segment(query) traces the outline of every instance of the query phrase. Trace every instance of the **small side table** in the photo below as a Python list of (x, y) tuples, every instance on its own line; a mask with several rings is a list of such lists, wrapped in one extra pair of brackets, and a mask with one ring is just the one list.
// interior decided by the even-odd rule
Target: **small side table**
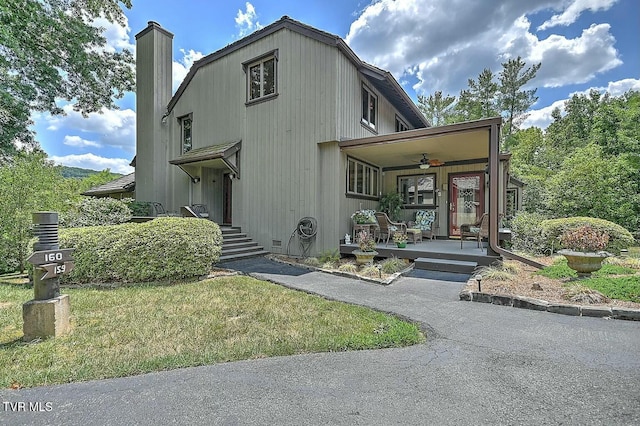
[(415, 244), (418, 242), (422, 242), (422, 230), (418, 229), (410, 228), (406, 230), (407, 235), (411, 237), (411, 241)]

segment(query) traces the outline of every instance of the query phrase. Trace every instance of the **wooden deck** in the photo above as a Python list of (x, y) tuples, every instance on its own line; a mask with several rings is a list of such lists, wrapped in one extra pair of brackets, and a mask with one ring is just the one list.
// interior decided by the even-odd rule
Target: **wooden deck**
[[(460, 246), (460, 240), (426, 240), (414, 244), (409, 242), (406, 248), (398, 248), (394, 243), (384, 244), (377, 244), (375, 249), (378, 253), (378, 258), (388, 258), (393, 256), (403, 259), (408, 259), (415, 262), (415, 267), (421, 269), (463, 273), (470, 273), (479, 266), (487, 266), (502, 259), (498, 256), (491, 256), (487, 254), (487, 243), (483, 242), (483, 248), (478, 248), (476, 241), (464, 240), (462, 250)], [(340, 244), (340, 252), (343, 256), (350, 255), (352, 251), (358, 248), (356, 244)]]

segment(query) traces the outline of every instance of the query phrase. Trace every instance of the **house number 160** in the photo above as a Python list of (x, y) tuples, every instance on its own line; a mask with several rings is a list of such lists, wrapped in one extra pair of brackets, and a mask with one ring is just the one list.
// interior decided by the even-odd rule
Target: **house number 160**
[(46, 253), (44, 256), (44, 260), (47, 262), (51, 262), (62, 261), (63, 257), (63, 253), (61, 252), (55, 252), (51, 253)]

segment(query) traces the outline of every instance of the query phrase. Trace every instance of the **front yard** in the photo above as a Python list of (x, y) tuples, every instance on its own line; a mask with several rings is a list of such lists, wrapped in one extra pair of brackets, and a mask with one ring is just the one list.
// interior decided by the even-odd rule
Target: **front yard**
[(22, 304), (33, 298), (33, 290), (21, 284), (0, 281), (0, 387), (20, 388), (134, 375), (154, 371), (248, 359), (314, 352), (339, 351), (405, 346), (423, 342), (425, 338), (417, 326), (392, 316), (361, 307), (335, 302), (244, 276), (221, 276), (215, 278), (169, 285), (134, 285), (112, 288), (65, 288), (61, 293), (70, 295), (73, 332), (69, 336), (30, 343), (22, 342)]

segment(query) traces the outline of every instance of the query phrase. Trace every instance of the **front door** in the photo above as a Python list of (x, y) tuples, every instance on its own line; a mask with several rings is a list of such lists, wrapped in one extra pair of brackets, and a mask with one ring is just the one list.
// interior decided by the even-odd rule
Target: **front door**
[(449, 236), (460, 236), (460, 225), (475, 223), (479, 220), (484, 212), (484, 172), (469, 172), (465, 173), (449, 174)]
[(223, 176), (223, 224), (232, 225), (232, 181), (230, 173), (225, 173)]

